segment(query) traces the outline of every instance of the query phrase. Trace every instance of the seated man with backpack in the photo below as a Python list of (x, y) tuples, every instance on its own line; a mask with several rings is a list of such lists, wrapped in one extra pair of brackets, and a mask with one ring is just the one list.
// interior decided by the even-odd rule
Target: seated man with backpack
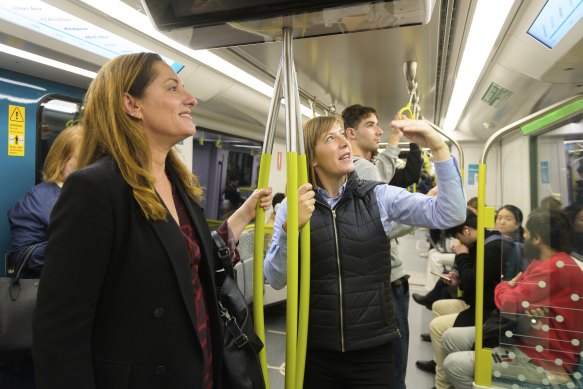
[[(477, 215), (468, 210), (466, 220), (463, 224), (446, 230), (447, 235), (459, 240), (461, 244), (452, 248), (456, 254), (455, 263), (459, 276), (452, 278), (453, 284), (459, 286), (463, 293), (461, 299), (448, 299), (436, 301), (432, 308), (435, 317), (430, 324), (430, 335), (435, 354), (436, 388), (448, 389), (449, 384), (442, 368), (445, 356), (442, 344), (442, 334), (451, 327), (461, 327), (474, 326), (475, 312), (476, 286)], [(485, 246), (484, 285), (484, 302), (483, 307), (484, 317), (488, 317), (491, 311), (495, 309), (494, 298), (494, 287), (503, 279), (511, 279), (519, 270), (517, 251), (513, 242), (501, 236), (498, 231), (487, 231)], [(423, 370), (424, 364), (429, 364), (433, 361), (419, 361), (415, 364)], [(504, 264), (503, 269), (500, 263)]]

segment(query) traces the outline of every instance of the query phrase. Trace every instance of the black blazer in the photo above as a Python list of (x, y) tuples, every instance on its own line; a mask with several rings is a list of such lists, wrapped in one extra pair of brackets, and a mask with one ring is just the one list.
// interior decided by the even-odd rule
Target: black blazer
[[(53, 210), (49, 227), (49, 239), (33, 325), (33, 353), (38, 389), (115, 389), (128, 388), (193, 389), (202, 387), (202, 352), (195, 329), (195, 315), (190, 262), (184, 239), (171, 215), (164, 221), (146, 221), (129, 187), (112, 159), (106, 158), (90, 166), (74, 173), (69, 177)], [(170, 171), (170, 178), (174, 183), (200, 236), (203, 261), (199, 271), (204, 288), (211, 325), (214, 381), (214, 387), (219, 388), (223, 339), (217, 309), (213, 272), (213, 244), (207, 224), (200, 208), (186, 196), (174, 173)]]

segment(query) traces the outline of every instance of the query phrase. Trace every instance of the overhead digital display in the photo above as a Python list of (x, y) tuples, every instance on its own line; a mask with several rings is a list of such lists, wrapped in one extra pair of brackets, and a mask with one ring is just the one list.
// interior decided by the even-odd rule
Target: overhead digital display
[(556, 45), (583, 16), (583, 0), (548, 0), (529, 29), (528, 34), (546, 46), (551, 49)]
[[(1, 0), (0, 5), (0, 18), (6, 21), (34, 31), (106, 58), (111, 59), (123, 54), (151, 51), (105, 30), (38, 0), (21, 1), (17, 0)], [(177, 73), (185, 66), (168, 58), (163, 58)]]

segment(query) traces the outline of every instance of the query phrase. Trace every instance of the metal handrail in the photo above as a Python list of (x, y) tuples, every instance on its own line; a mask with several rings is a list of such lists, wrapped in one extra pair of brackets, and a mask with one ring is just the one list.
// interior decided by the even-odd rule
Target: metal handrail
[[(579, 94), (569, 98), (568, 98), (532, 114), (509, 125), (504, 127), (497, 131), (486, 141), (480, 162), (481, 163), (485, 163), (488, 154), (493, 144), (502, 138), (506, 136), (511, 132), (548, 114), (548, 113), (568, 105), (580, 99), (583, 99), (583, 94)], [(552, 130), (550, 129), (544, 130), (536, 133), (540, 134)]]

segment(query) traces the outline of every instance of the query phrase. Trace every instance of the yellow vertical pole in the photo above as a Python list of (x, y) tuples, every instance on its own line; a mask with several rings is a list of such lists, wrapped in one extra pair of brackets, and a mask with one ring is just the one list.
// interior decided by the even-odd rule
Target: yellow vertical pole
[[(265, 330), (263, 300), (264, 285), (263, 278), (264, 243), (265, 227), (265, 213), (264, 209), (257, 205), (256, 213), (254, 238), (253, 285), (253, 297), (254, 307), (253, 311), (255, 332), (265, 346)], [(258, 185), (258, 189), (267, 188), (269, 176), (271, 160), (272, 154), (262, 154), (261, 158)], [(266, 345), (261, 351), (259, 355), (266, 387), (266, 389), (270, 387), (267, 367), (266, 352)]]
[[(297, 352), (296, 389), (302, 389), (305, 369), (305, 363), (307, 348), (309, 313), (310, 277), (310, 222), (307, 222), (302, 228), (300, 232), (301, 239), (300, 254), (301, 265), (300, 272), (300, 284), (298, 338)], [(308, 182), (307, 173), (307, 163), (305, 154), (298, 155), (298, 180), (300, 185)]]
[(298, 201), (297, 152), (290, 152), (286, 155), (287, 183), (288, 214), (287, 217), (287, 243), (288, 247), (287, 252), (288, 256), (287, 261), (287, 293), (286, 316), (286, 365), (285, 384), (287, 389), (295, 389), (296, 370), (297, 362), (296, 357), (298, 318), (298, 244), (299, 234), (298, 229), (299, 225), (298, 218)]
[(491, 213), (485, 205), (486, 164), (480, 163), (478, 170), (478, 219), (477, 232), (476, 279), (476, 297), (475, 322), (476, 326), (475, 341), (475, 362), (474, 379), (476, 384), (482, 386), (491, 386), (492, 361), (491, 350), (482, 348), (483, 309), (484, 281), (484, 257), (485, 229), (489, 224), (493, 224), (493, 214), (489, 217)]

